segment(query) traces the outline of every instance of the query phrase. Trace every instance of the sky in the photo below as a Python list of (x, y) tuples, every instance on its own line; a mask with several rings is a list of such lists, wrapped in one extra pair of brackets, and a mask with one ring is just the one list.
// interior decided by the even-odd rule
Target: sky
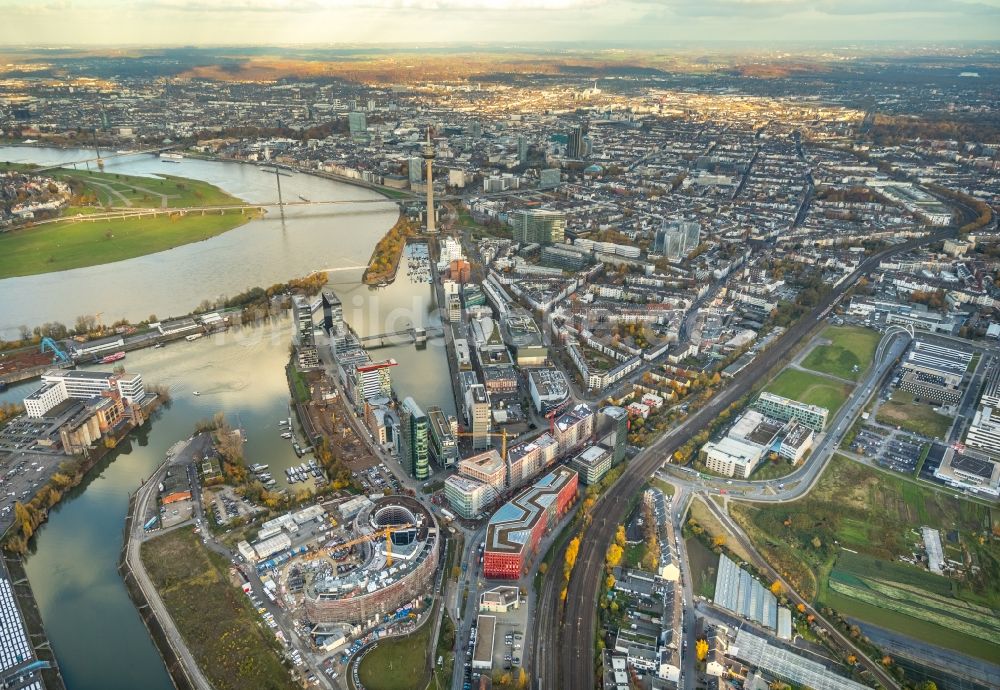
[(1000, 36), (1000, 0), (0, 0), (0, 46), (62, 45), (188, 45), (391, 44), (566, 41), (605, 41), (625, 45), (639, 41), (710, 41), (795, 42), (825, 40), (848, 41), (914, 41), (997, 40)]

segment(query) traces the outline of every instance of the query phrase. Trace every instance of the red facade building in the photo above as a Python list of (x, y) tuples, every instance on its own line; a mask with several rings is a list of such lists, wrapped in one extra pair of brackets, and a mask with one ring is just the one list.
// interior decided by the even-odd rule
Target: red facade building
[(507, 579), (519, 579), (536, 553), (540, 542), (546, 532), (558, 525), (576, 497), (579, 482), (577, 472), (562, 466), (544, 477), (500, 508), (491, 518), (488, 525), (483, 567), (486, 578)]

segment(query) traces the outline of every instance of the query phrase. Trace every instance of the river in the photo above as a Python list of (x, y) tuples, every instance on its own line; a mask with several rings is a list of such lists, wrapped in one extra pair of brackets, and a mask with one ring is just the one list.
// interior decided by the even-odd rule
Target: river
[[(279, 434), (277, 421), (288, 416), (288, 393), (283, 369), (287, 359), (292, 323), (286, 315), (256, 326), (239, 328), (191, 342), (183, 341), (130, 353), (124, 364), (150, 382), (168, 384), (174, 401), (109, 457), (53, 511), (32, 541), (26, 567), (53, 648), (71, 690), (170, 689), (167, 673), (125, 590), (116, 569), (128, 496), (159, 464), (170, 445), (190, 435), (196, 422), (220, 411), (247, 430), (246, 460), (269, 464), (276, 479), (283, 481), (283, 468), (300, 462)], [(268, 216), (209, 241), (106, 266), (0, 281), (0, 319), (6, 326), (59, 320), (71, 323), (78, 314), (105, 311), (104, 319), (185, 313), (204, 298), (283, 281), (314, 269), (363, 265), (378, 238), (395, 221), (395, 210), (388, 208), (383, 212), (362, 214), (289, 212), (284, 225)], [(394, 284), (376, 291), (360, 284), (360, 269), (331, 272), (331, 285), (344, 302), (345, 319), (362, 335), (395, 330), (405, 324), (428, 325), (439, 323), (430, 285), (411, 281), (404, 266)], [(443, 340), (435, 339), (420, 351), (411, 344), (373, 350), (372, 357), (397, 359), (392, 381), (400, 397), (412, 395), (425, 407), (436, 404), (454, 412)], [(137, 174), (163, 172), (205, 179), (244, 199), (267, 200), (268, 177), (252, 166), (195, 161), (170, 166), (144, 157), (119, 164), (109, 161), (108, 170)], [(282, 179), (284, 193), (316, 198), (366, 198), (370, 192), (303, 175)], [(47, 162), (85, 158), (85, 151), (16, 148), (0, 150), (0, 160)], [(0, 394), (0, 400), (20, 400), (38, 384), (27, 381)], [(125, 288), (143, 277), (144, 291)]]
[[(19, 326), (58, 321), (72, 326), (77, 316), (103, 312), (104, 323), (124, 318), (139, 322), (154, 313), (161, 318), (189, 313), (206, 298), (237, 294), (256, 285), (264, 287), (321, 269), (335, 269), (342, 279), (357, 280), (376, 242), (395, 221), (399, 208), (393, 203), (370, 203), (382, 197), (375, 192), (297, 172), (281, 178), (284, 201), (362, 201), (366, 203), (308, 207), (287, 207), (284, 223), (277, 211), (208, 240), (120, 262), (58, 272), (0, 280), (0, 337), (16, 338)], [(105, 172), (135, 175), (167, 174), (205, 180), (246, 201), (261, 203), (278, 201), (275, 177), (252, 165), (184, 159), (178, 163), (166, 163), (149, 154), (106, 159)], [(93, 150), (22, 147), (0, 147), (0, 161), (54, 164), (93, 158)]]

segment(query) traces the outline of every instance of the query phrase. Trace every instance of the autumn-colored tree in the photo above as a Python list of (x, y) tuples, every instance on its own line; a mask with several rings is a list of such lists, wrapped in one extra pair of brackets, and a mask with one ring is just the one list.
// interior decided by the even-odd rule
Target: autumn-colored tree
[(626, 536), (625, 527), (622, 525), (618, 525), (615, 536), (615, 543), (619, 546), (624, 549), (626, 542)]
[(776, 596), (780, 596), (784, 592), (784, 588), (780, 581), (776, 580), (770, 585), (770, 591)]
[(882, 657), (881, 661), (882, 665), (887, 667), (891, 665), (893, 661), (891, 657), (887, 655), (886, 655)]
[(606, 555), (606, 562), (609, 567), (617, 567), (621, 562), (623, 554), (623, 549), (616, 544), (609, 545)]
[(847, 663), (852, 666), (856, 664), (857, 662), (857, 657), (852, 654), (847, 657)]
[(605, 585), (606, 589), (610, 590), (614, 587), (616, 583), (616, 578), (612, 575), (608, 575), (605, 581)]
[(712, 541), (713, 545), (717, 547), (720, 547), (724, 545), (726, 541), (726, 538), (724, 534), (719, 534), (714, 537)]
[(806, 609), (805, 605), (803, 603), (799, 603), (796, 608), (799, 613), (805, 613)]
[(697, 660), (700, 662), (705, 660), (707, 656), (709, 649), (709, 645), (706, 639), (698, 639), (695, 646), (696, 656)]

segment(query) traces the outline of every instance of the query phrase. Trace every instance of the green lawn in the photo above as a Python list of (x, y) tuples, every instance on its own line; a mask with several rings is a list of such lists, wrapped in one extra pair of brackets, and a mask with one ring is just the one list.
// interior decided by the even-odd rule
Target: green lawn
[[(140, 218), (79, 222), (71, 220), (0, 234), (0, 278), (51, 272), (114, 262), (162, 251), (215, 236), (243, 224), (255, 216), (257, 212), (233, 210), (220, 214)], [(243, 204), (240, 200), (205, 182), (172, 176), (148, 177), (59, 169), (44, 174), (69, 181), (78, 197), (72, 203), (94, 203), (104, 206), (143, 208), (172, 208)], [(105, 210), (95, 205), (74, 205), (62, 211), (65, 217), (87, 216)], [(18, 164), (17, 169), (29, 169)]]
[(832, 419), (841, 406), (845, 402), (853, 387), (849, 384), (841, 383), (819, 375), (795, 369), (786, 369), (766, 386), (765, 390), (777, 395), (828, 409), (828, 420)]
[(191, 531), (182, 527), (146, 542), (141, 547), (142, 560), (176, 625), (203, 672), (217, 690), (239, 690), (245, 688), (280, 690), (297, 688), (278, 656), (276, 639), (264, 625), (246, 596), (228, 579), (228, 562), (205, 548)]
[(949, 417), (935, 412), (930, 404), (923, 402), (917, 402), (912, 393), (897, 389), (892, 392), (891, 399), (880, 406), (876, 415), (876, 421), (889, 426), (898, 427), (931, 438), (936, 438), (944, 440), (953, 420)]
[(870, 329), (855, 327), (828, 327), (819, 337), (831, 341), (830, 344), (818, 345), (802, 360), (801, 366), (805, 368), (850, 380), (857, 381), (870, 365), (880, 338), (878, 333)]
[(430, 675), (428, 660), (430, 638), (433, 622), (428, 621), (412, 634), (379, 642), (377, 647), (366, 655), (360, 664), (359, 677), (361, 682), (367, 690), (425, 690)]
[(178, 246), (208, 239), (243, 224), (253, 217), (249, 212), (245, 216), (238, 211), (229, 211), (222, 214), (192, 215), (181, 217), (158, 216), (151, 218), (78, 222), (66, 221), (0, 235), (0, 278), (52, 272), (119, 261), (174, 248)]

